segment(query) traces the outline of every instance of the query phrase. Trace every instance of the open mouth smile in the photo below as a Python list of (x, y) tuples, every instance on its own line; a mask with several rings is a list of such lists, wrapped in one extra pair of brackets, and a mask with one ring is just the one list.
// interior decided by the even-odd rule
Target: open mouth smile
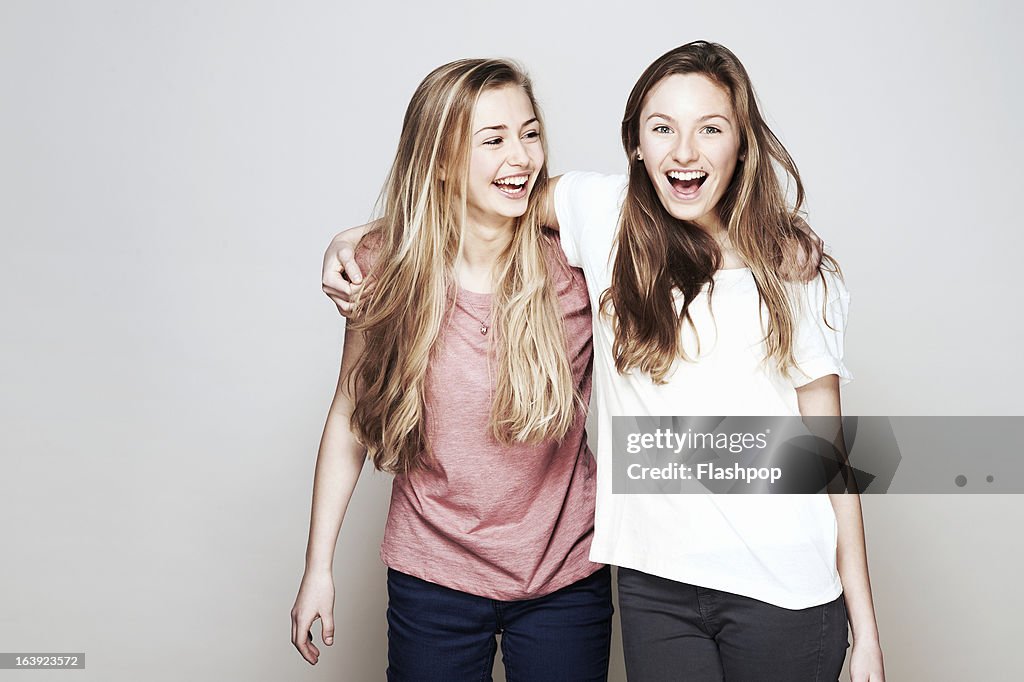
[(701, 170), (674, 170), (666, 173), (666, 176), (671, 187), (673, 195), (682, 200), (693, 200), (699, 196), (701, 187), (708, 177), (707, 173)]
[(504, 195), (512, 199), (519, 199), (526, 196), (529, 177), (529, 173), (520, 175), (510, 176), (493, 181), (493, 185)]

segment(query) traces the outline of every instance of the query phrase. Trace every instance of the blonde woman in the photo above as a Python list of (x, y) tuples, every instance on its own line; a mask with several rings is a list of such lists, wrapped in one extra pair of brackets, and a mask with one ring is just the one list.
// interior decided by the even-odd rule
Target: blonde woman
[[(649, 65), (630, 94), (622, 124), (622, 140), (629, 162), (628, 176), (569, 173), (548, 183), (540, 200), (543, 223), (561, 230), (561, 244), (570, 263), (583, 269), (594, 309), (595, 372), (599, 423), (597, 527), (591, 559), (619, 566), (619, 593), (627, 671), (631, 682), (672, 680), (785, 681), (836, 680), (845, 660), (848, 620), (854, 634), (850, 670), (854, 682), (882, 682), (884, 673), (868, 573), (859, 497), (850, 494), (754, 496), (668, 495), (612, 495), (611, 422), (616, 415), (840, 415), (840, 385), (851, 378), (842, 358), (848, 296), (834, 259), (824, 258), (807, 284), (790, 282), (783, 261), (797, 243), (801, 254), (812, 246), (798, 223), (804, 191), (794, 161), (762, 119), (748, 74), (733, 53), (719, 45), (700, 41), (676, 48)], [(345, 261), (352, 235), (337, 237), (325, 260), (325, 274)], [(796, 187), (795, 205), (788, 205), (780, 175)]]
[(435, 69), (417, 88), (406, 114), (396, 157), (383, 193), (383, 212), (356, 257), (374, 285), (359, 298), (348, 326), (338, 388), (327, 419), (317, 463), (306, 568), (292, 614), (292, 642), (312, 664), (320, 656), (309, 629), (314, 619), (322, 619), (324, 644), (332, 643), (334, 590), (330, 564), (345, 511), (367, 454), (378, 469), (396, 474), (380, 558), (388, 567), (388, 680), (489, 680), (499, 631), (508, 680), (606, 680), (612, 615), (609, 568), (588, 561), (593, 530), (595, 466), (584, 435), (592, 356), (590, 305), (582, 275), (568, 267), (556, 241), (541, 231), (530, 196), (547, 182), (543, 129), (529, 79), (513, 64), (499, 60), (460, 60)]

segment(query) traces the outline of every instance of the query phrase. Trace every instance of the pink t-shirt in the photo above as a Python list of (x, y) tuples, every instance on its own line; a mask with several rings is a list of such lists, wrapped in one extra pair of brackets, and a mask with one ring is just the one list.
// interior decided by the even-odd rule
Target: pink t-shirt
[[(588, 561), (594, 521), (596, 465), (585, 438), (586, 411), (582, 409), (562, 443), (503, 446), (492, 437), (489, 425), (495, 362), (487, 357), (490, 335), (481, 335), (481, 324), (490, 321), (491, 296), (460, 289), (428, 371), (426, 393), (426, 432), (436, 461), (430, 468), (395, 476), (381, 556), (389, 567), (434, 583), (476, 595), (503, 600), (519, 600), (545, 595), (592, 574), (602, 566)], [(586, 405), (590, 398), (593, 348), (589, 298), (581, 271), (569, 267), (560, 248), (547, 249), (549, 274), (558, 294), (574, 380)]]

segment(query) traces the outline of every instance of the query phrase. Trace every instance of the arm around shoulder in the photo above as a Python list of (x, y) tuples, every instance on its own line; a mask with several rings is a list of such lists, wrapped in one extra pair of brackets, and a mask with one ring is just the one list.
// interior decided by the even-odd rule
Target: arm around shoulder
[(335, 235), (325, 252), (322, 267), (322, 289), (334, 302), (342, 315), (347, 317), (351, 312), (354, 299), (361, 289), (363, 278), (363, 274), (355, 258), (356, 248), (365, 235), (380, 224), (380, 219), (344, 230)]

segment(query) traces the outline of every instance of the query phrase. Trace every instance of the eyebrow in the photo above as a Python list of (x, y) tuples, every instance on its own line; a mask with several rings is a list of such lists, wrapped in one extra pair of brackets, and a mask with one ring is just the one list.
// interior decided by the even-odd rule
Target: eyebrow
[[(721, 118), (727, 122), (731, 123), (730, 119), (726, 116), (722, 114), (709, 114), (699, 118), (697, 122), (702, 122), (716, 118)], [(653, 118), (659, 117), (675, 123), (675, 119), (669, 115), (658, 112), (654, 112), (645, 119), (645, 122)]]
[[(503, 131), (508, 130), (508, 126), (502, 124), (500, 125), (490, 126), (479, 129), (473, 134), (475, 135), (485, 131)], [(534, 117), (521, 124), (521, 128), (529, 125), (538, 121), (537, 117)]]

